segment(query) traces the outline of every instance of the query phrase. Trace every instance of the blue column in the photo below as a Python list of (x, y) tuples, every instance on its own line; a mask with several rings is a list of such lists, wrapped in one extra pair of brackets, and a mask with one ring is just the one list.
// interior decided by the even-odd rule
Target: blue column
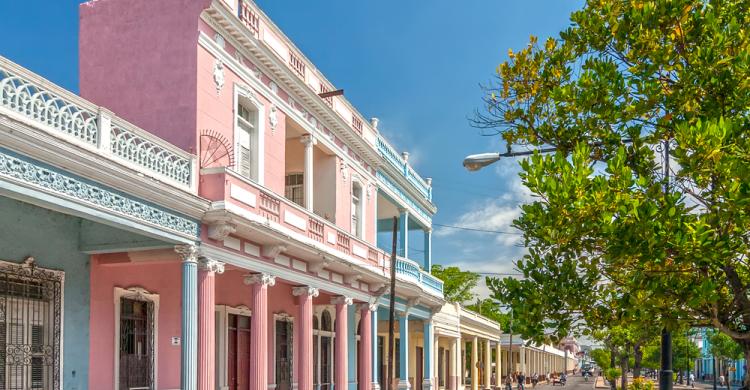
[(398, 385), (398, 390), (410, 389), (410, 384), (408, 380), (409, 376), (408, 370), (409, 366), (409, 361), (408, 322), (408, 313), (398, 313), (399, 329), (399, 344), (400, 348), (399, 352), (400, 358), (400, 375)]
[(429, 228), (424, 231), (424, 270), (429, 273), (431, 272), (432, 260), (431, 251), (432, 243), (431, 236), (432, 230), (433, 229)]
[(181, 318), (182, 322), (181, 327), (182, 336), (181, 373), (181, 390), (197, 390), (197, 325), (198, 321), (197, 302), (197, 257), (198, 251), (196, 246), (178, 246), (175, 250), (179, 253), (182, 260), (182, 307)]
[(398, 221), (399, 232), (398, 233), (398, 247), (397, 254), (405, 258), (408, 258), (408, 236), (409, 214), (408, 210), (402, 209), (399, 216)]
[(348, 390), (357, 390), (357, 385), (358, 381), (357, 374), (357, 350), (356, 329), (357, 329), (356, 316), (357, 310), (353, 307), (347, 311), (348, 321), (348, 348), (347, 352), (348, 356)]
[(433, 349), (434, 345), (434, 337), (432, 324), (430, 320), (425, 320), (424, 325), (423, 337), (424, 339), (423, 347), (424, 355), (424, 375), (423, 388), (424, 390), (433, 389), (432, 379), (433, 375), (432, 370), (434, 366), (434, 353)]
[(380, 390), (379, 381), (379, 377), (380, 363), (378, 359), (379, 355), (378, 350), (378, 314), (379, 310), (374, 310), (371, 315), (372, 324), (371, 328), (372, 334), (372, 368), (372, 390)]

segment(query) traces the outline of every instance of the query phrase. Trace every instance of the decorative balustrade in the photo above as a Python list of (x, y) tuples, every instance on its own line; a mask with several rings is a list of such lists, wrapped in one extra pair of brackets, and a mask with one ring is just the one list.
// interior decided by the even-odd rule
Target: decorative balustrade
[[(331, 91), (331, 90), (328, 86), (321, 82), (320, 85), (320, 92), (321, 94), (326, 93)], [(330, 107), (334, 106), (333, 105), (333, 97), (329, 96), (330, 97), (322, 97), (322, 98), (326, 104)]]
[(361, 119), (353, 113), (352, 118), (352, 126), (354, 129), (356, 131), (361, 135), (363, 131), (363, 123)]
[(157, 179), (185, 188), (192, 189), (194, 176), (194, 156), (191, 155), (111, 114), (95, 105), (0, 57), (0, 112), (7, 111), (41, 124), (40, 129), (54, 135), (73, 141), (79, 142), (105, 156), (124, 162), (131, 167)]
[(280, 220), (280, 201), (271, 195), (265, 192), (261, 191), (259, 195), (259, 207), (262, 215), (270, 221), (278, 223)]
[(317, 241), (322, 243), (324, 240), (324, 236), (325, 224), (314, 217), (310, 216), (308, 222), (308, 236), (313, 239)]
[(297, 74), (300, 78), (305, 79), (305, 70), (306, 66), (304, 62), (296, 55), (290, 51), (289, 54), (289, 65)]
[(337, 234), (336, 245), (337, 243), (337, 248), (341, 251), (346, 254), (350, 254), (351, 252), (351, 242), (349, 237), (344, 233), (338, 230)]
[(397, 275), (401, 275), (414, 280), (417, 283), (423, 287), (431, 291), (437, 295), (442, 296), (443, 292), (443, 282), (439, 279), (422, 270), (419, 265), (415, 262), (401, 257), (397, 257), (396, 262), (396, 271)]
[(243, 24), (249, 28), (255, 37), (259, 36), (260, 23), (259, 22), (259, 15), (252, 10), (247, 1), (240, 1), (239, 17)]

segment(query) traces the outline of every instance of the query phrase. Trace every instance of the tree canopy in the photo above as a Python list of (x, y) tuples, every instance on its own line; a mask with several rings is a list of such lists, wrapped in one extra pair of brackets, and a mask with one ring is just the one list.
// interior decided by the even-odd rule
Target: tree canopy
[(480, 275), (476, 273), (468, 271), (463, 271), (459, 268), (454, 266), (446, 267), (437, 264), (433, 264), (431, 270), (432, 275), (442, 280), (444, 284), (443, 289), (443, 293), (445, 298), (448, 302), (461, 304), (474, 299), (476, 295), (473, 291), (476, 288)]
[(556, 153), (537, 153), (520, 162), (522, 182), (536, 198), (524, 206), (514, 226), (522, 231), (528, 253), (515, 264), (525, 278), (496, 280), (488, 284), (496, 299), (511, 304), (518, 318), (528, 322), (525, 337), (539, 337), (551, 329), (558, 335), (604, 326), (609, 320), (627, 325), (647, 318), (676, 331), (682, 323), (715, 327), (741, 345), (746, 357), (750, 358), (750, 178), (750, 14), (750, 2), (743, 0), (656, 0), (652, 1), (588, 0), (584, 8), (571, 14), (571, 26), (542, 44), (533, 36), (526, 48), (509, 52), (509, 59), (497, 67), (497, 81), (486, 87), (485, 107), (476, 114), (475, 125), (503, 138), (509, 147), (556, 148)]

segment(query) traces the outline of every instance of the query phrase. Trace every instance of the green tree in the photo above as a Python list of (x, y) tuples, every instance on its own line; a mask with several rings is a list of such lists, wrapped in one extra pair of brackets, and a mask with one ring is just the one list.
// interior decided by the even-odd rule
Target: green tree
[[(489, 285), (497, 297), (512, 305), (518, 317), (530, 314), (540, 325), (524, 327), (531, 337), (553, 329), (556, 334), (567, 334), (585, 322), (592, 330), (601, 325), (592, 314), (575, 314), (591, 309), (591, 302), (614, 302), (615, 311), (625, 323), (651, 317), (674, 332), (684, 323), (712, 326), (738, 342), (750, 361), (750, 200), (750, 138), (746, 129), (750, 126), (750, 2), (743, 0), (588, 0), (583, 9), (572, 14), (570, 27), (542, 44), (533, 36), (525, 49), (509, 53), (510, 59), (497, 67), (497, 82), (487, 87), (484, 109), (477, 114), (475, 124), (501, 136), (510, 145), (557, 148), (555, 154), (536, 154), (521, 162), (521, 179), (537, 200), (522, 207), (523, 214), (513, 223), (523, 234), (528, 254), (515, 263), (525, 280), (504, 279)], [(616, 291), (614, 300), (603, 299), (602, 288)], [(670, 148), (671, 158), (664, 160), (660, 149)], [(750, 377), (745, 376), (745, 387), (750, 389)]]
[(448, 267), (444, 267), (441, 265), (433, 264), (431, 270), (431, 274), (436, 277), (442, 280), (444, 284), (443, 289), (445, 299), (449, 302), (462, 304), (475, 298), (474, 289), (476, 288), (480, 275), (476, 273), (468, 271), (463, 271), (459, 268), (454, 266)]
[(605, 370), (610, 369), (610, 351), (603, 349), (594, 349), (590, 351), (590, 355), (592, 359), (600, 369)]
[[(741, 346), (731, 338), (724, 334), (710, 329), (707, 333), (710, 345), (710, 353), (718, 360), (724, 361), (737, 360), (744, 358)], [(724, 371), (723, 375), (727, 378), (726, 384), (728, 389), (730, 388), (729, 373)]]

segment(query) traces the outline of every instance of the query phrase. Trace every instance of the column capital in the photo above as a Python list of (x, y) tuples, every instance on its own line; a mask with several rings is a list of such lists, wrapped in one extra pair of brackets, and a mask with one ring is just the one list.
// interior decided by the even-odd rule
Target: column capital
[(272, 275), (265, 273), (257, 273), (253, 274), (249, 274), (245, 276), (244, 280), (244, 284), (247, 285), (262, 284), (260, 285), (274, 286), (276, 277)]
[(367, 310), (372, 312), (376, 311), (379, 305), (375, 302), (368, 302), (366, 303), (360, 303), (356, 305), (358, 310)]
[(292, 288), (292, 292), (293, 296), (304, 296), (317, 297), (319, 294), (319, 289), (317, 288), (312, 287), (308, 286), (298, 286)]
[(217, 273), (220, 274), (224, 272), (225, 264), (216, 260), (211, 259), (206, 257), (198, 257), (198, 265), (200, 270)]
[(353, 299), (349, 297), (343, 296), (336, 296), (332, 298), (331, 299), (331, 304), (340, 305), (338, 304), (348, 305), (352, 305), (353, 301)]
[(300, 141), (303, 145), (308, 146), (313, 146), (313, 145), (317, 144), (317, 139), (311, 134), (305, 134), (300, 137)]
[(195, 263), (198, 261), (199, 251), (199, 247), (196, 245), (178, 245), (174, 247), (175, 252), (179, 255), (183, 262)]

